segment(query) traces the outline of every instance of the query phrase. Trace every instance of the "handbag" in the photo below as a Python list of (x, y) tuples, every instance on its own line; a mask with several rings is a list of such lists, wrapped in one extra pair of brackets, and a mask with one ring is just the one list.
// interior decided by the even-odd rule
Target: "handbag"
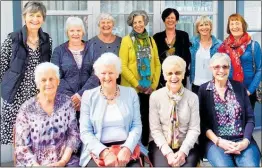
[[(142, 168), (143, 166), (144, 168), (142, 159), (140, 155), (141, 154), (140, 151), (140, 147), (141, 146), (137, 145), (134, 150), (134, 151), (131, 156), (130, 158), (130, 162), (131, 160), (135, 160), (139, 159), (140, 165)], [(94, 160), (98, 167), (105, 167), (104, 160), (100, 158), (97, 158), (95, 155), (91, 154), (92, 159)], [(109, 151), (114, 153), (116, 155), (120, 152), (121, 148), (121, 146), (119, 145), (113, 145), (109, 147)], [(149, 167), (153, 167), (151, 162), (150, 161), (147, 156), (143, 156), (146, 158), (144, 158), (146, 162), (151, 166)]]
[[(262, 103), (262, 82), (261, 80), (257, 88), (256, 89), (256, 97), (258, 102), (261, 103)], [(253, 67), (254, 73), (256, 71), (256, 67), (254, 57), (254, 53), (255, 55), (254, 50), (254, 42), (252, 39), (251, 43), (252, 53)]]

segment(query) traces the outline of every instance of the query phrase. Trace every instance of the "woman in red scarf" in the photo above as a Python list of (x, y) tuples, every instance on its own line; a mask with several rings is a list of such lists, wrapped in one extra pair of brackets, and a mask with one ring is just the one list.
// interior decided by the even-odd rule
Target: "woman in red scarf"
[(244, 84), (247, 90), (253, 109), (255, 105), (256, 99), (256, 88), (258, 87), (261, 80), (261, 49), (259, 43), (255, 41), (251, 40), (250, 36), (247, 32), (247, 23), (241, 15), (237, 14), (233, 14), (228, 17), (227, 32), (229, 35), (217, 51), (222, 52), (228, 54), (231, 59), (232, 64), (230, 72), (229, 78), (240, 82)]

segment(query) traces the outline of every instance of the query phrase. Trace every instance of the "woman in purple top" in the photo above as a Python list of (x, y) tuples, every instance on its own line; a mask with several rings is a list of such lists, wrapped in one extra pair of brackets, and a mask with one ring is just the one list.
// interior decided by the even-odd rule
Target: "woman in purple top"
[(239, 166), (244, 167), (258, 167), (260, 162), (260, 153), (257, 145), (252, 135), (255, 124), (254, 123), (254, 112), (245, 88), (243, 84), (239, 82), (231, 80), (228, 80), (230, 66), (231, 64), (230, 58), (227, 54), (221, 53), (217, 53), (210, 59), (210, 66), (213, 76), (213, 80), (210, 81), (201, 85), (198, 93), (199, 97), (201, 126), (200, 144), (206, 157), (212, 166), (233, 167)]
[(77, 126), (77, 120), (76, 120), (74, 107), (69, 96), (56, 93), (60, 81), (59, 78), (59, 68), (55, 65), (48, 62), (37, 65), (35, 72), (35, 80), (37, 87), (40, 91), (35, 97), (33, 97), (24, 103), (21, 107), (18, 114), (15, 127), (15, 150), (16, 166), (53, 166), (57, 167), (72, 166), (79, 166), (79, 159), (72, 153), (78, 149), (80, 140), (79, 135), (79, 130)]

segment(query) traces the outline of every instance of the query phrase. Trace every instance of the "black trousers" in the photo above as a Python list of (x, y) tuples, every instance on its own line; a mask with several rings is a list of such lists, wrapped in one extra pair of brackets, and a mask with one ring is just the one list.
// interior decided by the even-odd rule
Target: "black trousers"
[(254, 110), (256, 101), (257, 101), (256, 94), (256, 90), (254, 93), (249, 96), (250, 102), (253, 110)]
[[(141, 167), (139, 159), (135, 159), (137, 160), (132, 160), (125, 166), (128, 167)], [(125, 141), (121, 141), (119, 142), (115, 142), (103, 144), (108, 147), (109, 147), (113, 145), (119, 145), (124, 144)], [(94, 160), (92, 158), (87, 165), (86, 167), (98, 167), (98, 166)]]
[(194, 85), (192, 82), (192, 87), (191, 88), (193, 93), (197, 94), (198, 96), (198, 91), (200, 87), (201, 86)]
[[(154, 141), (151, 141), (149, 144), (148, 151), (149, 149), (149, 158), (154, 167), (171, 167), (168, 163), (167, 159), (162, 153), (156, 145)], [(198, 163), (200, 161), (199, 148), (199, 147), (196, 143), (194, 146), (189, 152), (188, 156), (186, 157), (186, 161), (184, 165), (180, 166), (183, 167), (196, 167)], [(176, 152), (180, 149), (175, 149), (174, 152)]]
[(148, 145), (149, 137), (149, 99), (150, 95), (142, 93), (138, 93), (140, 105), (140, 110), (142, 125), (142, 136), (141, 141), (144, 146), (147, 146)]

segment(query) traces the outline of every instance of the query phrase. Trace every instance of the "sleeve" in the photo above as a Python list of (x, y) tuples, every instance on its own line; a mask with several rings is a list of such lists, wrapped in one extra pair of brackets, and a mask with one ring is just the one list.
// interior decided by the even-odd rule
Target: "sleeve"
[(1, 47), (0, 65), (0, 84), (2, 81), (2, 79), (5, 73), (9, 68), (9, 66), (12, 54), (12, 40), (10, 36), (10, 34), (5, 41), (3, 43)]
[(69, 123), (68, 128), (66, 133), (67, 137), (66, 143), (66, 147), (70, 147), (73, 151), (76, 151), (78, 148), (80, 144), (79, 130), (77, 124), (77, 120), (75, 115), (75, 111), (72, 103), (71, 100), (68, 100), (69, 107), (67, 108), (69, 116)]
[(51, 62), (58, 66), (59, 67), (60, 79), (60, 83), (58, 87), (58, 92), (61, 93), (68, 95), (72, 95), (75, 94), (72, 90), (70, 86), (64, 78), (64, 72), (63, 72), (60, 60), (60, 57), (62, 57), (61, 47), (59, 46), (55, 48), (51, 58)]
[(130, 88), (131, 92), (132, 98), (133, 111), (131, 109), (131, 112), (133, 112), (132, 125), (131, 123), (131, 128), (129, 132), (128, 136), (125, 142), (122, 146), (125, 146), (131, 150), (132, 154), (136, 146), (137, 145), (142, 133), (142, 126), (140, 112), (140, 108), (139, 99), (137, 94), (135, 90)]
[(258, 42), (254, 41), (255, 42), (254, 47), (254, 55), (251, 56), (254, 57), (254, 61), (256, 69), (255, 74), (251, 83), (248, 87), (249, 92), (252, 94), (256, 91), (256, 88), (258, 88), (259, 84), (261, 81), (262, 70), (261, 67), (261, 59), (262, 55), (261, 52), (261, 48)]
[(206, 108), (207, 107), (206, 102), (207, 101), (205, 95), (204, 96), (205, 89), (203, 84), (202, 86), (200, 86), (198, 93), (199, 102), (199, 106), (200, 120), (201, 120), (200, 124), (201, 132), (201, 136), (205, 137), (206, 135), (206, 131), (212, 128), (209, 125), (209, 121), (207, 115), (208, 112)]
[(128, 66), (129, 62), (129, 58), (133, 56), (130, 56), (129, 53), (130, 53), (129, 50), (131, 49), (128, 43), (129, 43), (128, 39), (129, 37), (127, 36), (123, 38), (121, 43), (119, 52), (119, 56), (121, 60), (122, 66), (122, 71), (121, 76), (127, 80), (132, 86), (132, 87), (136, 88), (139, 84), (139, 83), (135, 76), (131, 71)]
[(243, 84), (241, 84), (243, 94), (244, 98), (244, 107), (243, 111), (245, 112), (245, 119), (244, 134), (244, 138), (247, 138), (251, 143), (251, 141), (253, 130), (255, 126), (255, 124), (254, 111), (250, 102), (249, 96), (248, 96), (245, 88)]
[(87, 91), (86, 90), (83, 94), (81, 101), (80, 126), (80, 138), (84, 146), (84, 150), (86, 148), (87, 150), (91, 152), (98, 158), (99, 158), (100, 153), (107, 147), (104, 145), (96, 138), (93, 125), (90, 118), (90, 111), (91, 107), (90, 106), (92, 102), (91, 101), (91, 97), (89, 92)]
[(189, 40), (189, 36), (187, 32), (185, 35), (185, 40), (184, 38), (185, 42), (184, 53), (183, 57), (185, 58), (186, 64), (186, 72), (185, 76), (189, 76), (189, 66), (191, 63), (191, 54), (189, 48), (191, 46), (191, 42)]
[[(85, 90), (87, 90), (92, 89), (98, 86), (99, 86), (99, 78), (95, 75), (93, 67), (92, 68), (91, 67), (92, 71), (91, 73), (90, 71), (91, 76), (89, 77), (84, 85), (78, 92), (78, 93), (81, 97)], [(89, 48), (88, 46), (88, 52), (87, 50), (88, 56), (88, 57), (93, 58), (92, 63), (92, 67), (94, 63), (99, 57), (98, 55), (94, 53), (94, 49), (92, 44), (91, 43)]]
[(153, 47), (154, 58), (155, 66), (155, 70), (153, 78), (152, 87), (155, 90), (157, 88), (159, 81), (161, 70), (161, 66), (159, 58), (157, 46), (154, 39), (150, 37), (152, 40), (153, 44), (152, 49)]
[(192, 95), (191, 97), (190, 95), (190, 100), (188, 100), (188, 103), (190, 107), (190, 112), (191, 114), (187, 132), (186, 137), (182, 144), (179, 150), (183, 152), (188, 156), (190, 149), (192, 149), (197, 141), (200, 134), (200, 124), (199, 107), (199, 101), (197, 95)]
[(163, 133), (159, 114), (160, 106), (159, 108), (158, 98), (156, 94), (155, 93), (157, 92), (153, 92), (150, 96), (149, 105), (149, 120), (151, 135), (154, 140), (155, 143), (159, 148), (163, 154), (164, 156), (171, 152), (173, 152), (171, 148), (169, 146)]
[(36, 155), (32, 152), (31, 148), (32, 146), (32, 142), (30, 134), (30, 126), (29, 124), (30, 120), (28, 115), (27, 114), (27, 108), (25, 103), (24, 103), (19, 110), (19, 112), (17, 116), (15, 127), (15, 147), (16, 165), (19, 166), (31, 166), (37, 163), (37, 159)]

